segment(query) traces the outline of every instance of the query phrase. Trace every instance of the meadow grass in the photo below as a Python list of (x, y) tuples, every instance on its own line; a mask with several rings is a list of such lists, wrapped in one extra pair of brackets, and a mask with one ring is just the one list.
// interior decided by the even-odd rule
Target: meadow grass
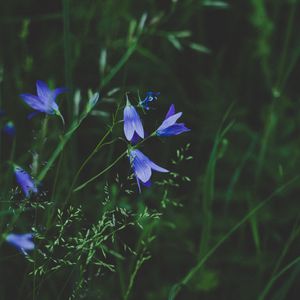
[[(298, 34), (300, 1), (262, 0), (236, 1), (193, 0), (179, 1), (74, 1), (66, 0), (42, 4), (30, 0), (20, 3), (14, 0), (0, 4), (1, 43), (0, 56), (0, 187), (0, 299), (154, 299), (246, 299), (273, 300), (298, 299), (299, 259), (298, 241), (300, 232), (298, 195), (300, 158), (299, 145), (299, 95), (298, 72), (300, 49)], [(34, 93), (35, 82), (40, 79), (46, 81), (51, 88), (64, 85), (69, 89), (57, 102), (65, 124), (56, 116), (40, 114), (29, 121), (26, 117), (30, 111), (18, 96), (23, 93)], [(147, 91), (161, 92), (158, 99), (150, 104), (150, 110), (143, 108), (138, 110), (148, 137), (129, 148), (123, 131), (126, 96), (135, 106), (143, 100)], [(135, 147), (160, 166), (170, 170), (169, 174), (153, 173), (153, 185), (139, 192), (134, 164), (128, 157)], [(154, 137), (150, 134), (161, 124), (172, 102), (183, 113), (182, 120), (192, 130), (177, 137)], [(20, 166), (34, 178), (39, 193), (25, 198), (21, 187), (17, 184), (13, 164)], [(35, 250), (24, 253), (12, 247), (7, 240), (9, 233), (34, 233)], [(5, 126), (12, 120), (16, 130), (16, 135), (9, 135)]]

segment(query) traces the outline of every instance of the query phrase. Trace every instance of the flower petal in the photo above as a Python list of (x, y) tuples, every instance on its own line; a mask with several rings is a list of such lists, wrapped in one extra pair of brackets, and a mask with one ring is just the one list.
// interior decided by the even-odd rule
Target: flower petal
[(149, 180), (146, 182), (142, 184), (147, 187), (151, 187), (152, 183), (151, 184), (151, 180)]
[(135, 130), (140, 137), (143, 138), (144, 138), (144, 131), (142, 123), (140, 118), (136, 110), (134, 108), (134, 122)]
[(128, 102), (129, 104), (126, 105), (124, 109), (124, 133), (128, 141), (131, 141), (135, 132), (142, 138), (144, 138), (144, 131), (141, 120), (137, 112), (133, 106)]
[(141, 141), (141, 138), (135, 131), (132, 138), (130, 141), (132, 145), (136, 145), (137, 143)]
[(152, 169), (159, 172), (162, 172), (165, 173), (170, 171), (166, 169), (159, 166), (152, 161), (149, 160), (149, 164), (151, 168)]
[(182, 113), (183, 112), (179, 112), (164, 120), (162, 124), (161, 124), (157, 130), (157, 131), (159, 130), (163, 130), (168, 127), (174, 125), (177, 120), (177, 119), (181, 117)]
[(165, 119), (167, 119), (175, 114), (175, 108), (174, 104), (172, 104), (169, 109), (165, 117)]
[(131, 141), (132, 138), (135, 130), (135, 126), (134, 126), (132, 110), (130, 106), (126, 106), (124, 110), (124, 132), (125, 136), (128, 141)]
[(151, 109), (149, 107), (149, 103), (153, 101), (157, 100), (157, 99), (160, 94), (160, 92), (156, 92), (148, 91), (146, 94), (146, 96), (143, 101), (142, 100), (139, 104), (145, 109), (147, 110)]
[(31, 119), (40, 113), (39, 111), (35, 111), (27, 115), (27, 119), (31, 120)]
[(40, 98), (34, 95), (28, 94), (21, 94), (20, 96), (24, 102), (25, 102), (32, 108), (41, 112), (45, 112), (45, 105), (41, 100)]
[(18, 184), (22, 190), (25, 196), (25, 197), (29, 197), (31, 193), (37, 193), (38, 191), (38, 190), (33, 180), (29, 174), (24, 170), (20, 167), (15, 165), (14, 168), (15, 177)]
[(61, 88), (57, 88), (53, 91), (51, 92), (52, 94), (53, 101), (55, 101), (56, 97), (61, 94), (64, 93), (68, 92), (68, 88), (62, 87)]
[(35, 248), (35, 244), (34, 243), (31, 239), (33, 238), (33, 234), (29, 233), (25, 234), (15, 234), (11, 233), (6, 236), (6, 241), (8, 242), (20, 250), (25, 254), (27, 254), (26, 251), (27, 250), (32, 250)]
[(150, 178), (152, 173), (151, 170), (151, 166), (150, 168), (149, 161), (150, 161), (141, 151), (137, 150), (132, 150), (130, 153), (132, 160), (134, 170), (136, 177), (142, 181), (143, 183), (147, 182)]
[(38, 97), (42, 99), (42, 100), (46, 102), (50, 100), (53, 96), (52, 97), (52, 92), (49, 88), (47, 84), (43, 81), (39, 80), (38, 79), (36, 83), (37, 93)]
[(166, 128), (162, 130), (157, 130), (156, 133), (159, 136), (171, 136), (178, 135), (184, 132), (190, 131), (190, 129), (185, 126), (184, 123), (177, 123), (173, 125)]
[(148, 181), (151, 177), (152, 173), (150, 166), (145, 164), (140, 160), (139, 159), (135, 159), (134, 164), (134, 168), (136, 176), (139, 179), (144, 183)]

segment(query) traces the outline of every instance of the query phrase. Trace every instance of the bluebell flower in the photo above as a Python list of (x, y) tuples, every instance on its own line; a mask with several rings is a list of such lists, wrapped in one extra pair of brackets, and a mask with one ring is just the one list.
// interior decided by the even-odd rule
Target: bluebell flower
[(37, 193), (38, 191), (38, 190), (34, 181), (30, 175), (24, 170), (20, 167), (16, 165), (14, 165), (14, 172), (16, 179), (17, 182), (24, 194), (27, 199), (32, 193)]
[(176, 123), (177, 120), (181, 117), (182, 113), (182, 112), (175, 113), (175, 108), (173, 104), (170, 107), (168, 112), (163, 122), (156, 131), (156, 135), (159, 136), (169, 136), (178, 135), (184, 132), (191, 131), (183, 124), (185, 123)]
[(125, 107), (124, 110), (124, 133), (128, 141), (131, 141), (133, 137), (135, 132), (139, 137), (144, 138), (144, 131), (142, 123), (140, 118), (135, 108), (131, 104), (127, 97), (127, 102)]
[(129, 152), (129, 157), (130, 163), (133, 169), (134, 174), (137, 180), (139, 191), (141, 191), (140, 184), (140, 180), (142, 184), (148, 187), (152, 184), (151, 183), (150, 179), (152, 174), (152, 170), (160, 172), (169, 172), (168, 170), (159, 166), (152, 161), (139, 150), (135, 149), (130, 149)]
[(34, 114), (39, 113), (45, 113), (51, 115), (55, 115), (53, 114), (60, 116), (62, 119), (62, 116), (59, 110), (59, 108), (56, 102), (55, 101), (57, 96), (62, 93), (64, 93), (68, 90), (65, 88), (57, 88), (53, 90), (52, 91), (44, 81), (39, 80), (36, 82), (37, 94), (38, 95), (26, 94), (21, 94), (20, 96), (25, 103), (26, 103), (32, 108), (36, 111)]
[(14, 123), (12, 121), (8, 121), (4, 126), (3, 128), (3, 132), (9, 136), (12, 137), (14, 137), (16, 133), (16, 129)]
[(149, 91), (146, 93), (146, 97), (139, 103), (144, 109), (148, 110), (150, 109), (149, 107), (149, 103), (153, 101), (157, 100), (157, 99), (160, 94), (160, 92), (155, 92)]
[(11, 233), (6, 236), (6, 241), (17, 248), (19, 250), (26, 255), (28, 250), (33, 250), (35, 247), (35, 245), (32, 239), (34, 235), (31, 233), (21, 234), (17, 234)]

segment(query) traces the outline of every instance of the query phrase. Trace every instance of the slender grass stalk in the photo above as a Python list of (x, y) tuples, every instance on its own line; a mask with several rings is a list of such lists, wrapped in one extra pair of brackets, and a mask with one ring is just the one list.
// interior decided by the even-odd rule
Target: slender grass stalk
[(144, 247), (142, 252), (141, 253), (139, 257), (136, 261), (136, 263), (133, 271), (130, 276), (129, 281), (128, 287), (125, 294), (124, 299), (124, 300), (128, 300), (132, 289), (133, 287), (134, 282), (138, 272), (141, 267), (143, 263), (149, 259), (150, 259), (150, 256), (148, 256), (144, 255), (146, 251), (146, 247)]
[(283, 88), (283, 83), (284, 83), (283, 79), (287, 76), (284, 75), (285, 66), (287, 65), (286, 61), (288, 56), (288, 47), (290, 42), (292, 31), (294, 28), (294, 23), (296, 11), (296, 7), (297, 5), (296, 1), (291, 1), (290, 4), (290, 8), (288, 20), (288, 23), (286, 27), (286, 31), (284, 37), (285, 37), (283, 45), (283, 48), (279, 63), (278, 70), (277, 84), (276, 84), (279, 89), (280, 93)]
[(104, 144), (105, 141), (112, 131), (117, 123), (118, 123), (117, 118), (119, 112), (120, 106), (119, 104), (115, 113), (113, 116), (112, 124), (104, 135), (92, 151), (84, 161), (76, 173), (72, 181), (66, 201), (67, 202), (71, 195), (71, 194), (79, 176), (83, 170), (84, 168), (88, 163), (98, 152)]
[(42, 169), (37, 177), (38, 182), (43, 180), (58, 157), (63, 150), (65, 146), (84, 120), (89, 114), (93, 107), (89, 107), (91, 102), (93, 98), (97, 98), (98, 100), (99, 94), (95, 93), (89, 101), (86, 108), (79, 118), (78, 120), (74, 120), (71, 125), (69, 130), (61, 137), (61, 141), (60, 142), (54, 151), (52, 155), (43, 169)]
[(291, 262), (271, 278), (271, 279), (265, 288), (260, 295), (258, 299), (259, 300), (264, 300), (270, 290), (275, 282), (276, 282), (276, 280), (286, 273), (290, 269), (296, 265), (300, 263), (300, 256), (299, 256)]
[(272, 273), (272, 277), (277, 272), (291, 245), (296, 239), (299, 236), (300, 232), (300, 226), (299, 224), (300, 216), (298, 216), (293, 229), (285, 244), (284, 245), (283, 251), (281, 253), (280, 257), (278, 258), (273, 271)]
[[(128, 152), (127, 148), (126, 150), (117, 157), (116, 160), (100, 172), (79, 186), (74, 189), (73, 192), (76, 192), (82, 189), (95, 180), (108, 171), (118, 163)], [(155, 132), (154, 132), (151, 134), (136, 145), (132, 148), (136, 148), (138, 147), (149, 139), (153, 137), (155, 134)]]
[[(62, 0), (63, 8), (63, 15), (62, 13), (63, 21), (63, 32), (64, 54), (64, 66), (65, 76), (66, 86), (72, 91), (73, 91), (72, 84), (72, 64), (71, 50), (70, 29), (70, 0)], [(68, 114), (71, 120), (71, 118), (73, 110), (71, 106), (71, 99), (70, 95), (67, 95), (68, 103)]]
[(205, 255), (205, 256), (200, 259), (196, 264), (177, 284), (173, 285), (170, 291), (168, 300), (174, 300), (184, 285), (186, 285), (193, 277), (202, 267), (207, 260), (211, 257), (222, 244), (230, 238), (232, 234), (236, 232), (241, 226), (249, 220), (251, 216), (255, 214), (268, 203), (272, 200), (278, 195), (300, 179), (300, 175), (297, 175), (292, 179), (279, 187), (268, 197), (257, 205), (248, 213), (225, 234), (223, 236)]
[(233, 105), (231, 105), (225, 114), (222, 120), (219, 128), (217, 132), (213, 147), (208, 163), (206, 171), (204, 178), (203, 188), (203, 192), (202, 209), (203, 217), (201, 237), (200, 244), (199, 257), (203, 257), (206, 253), (209, 246), (211, 234), (211, 229), (213, 217), (212, 212), (212, 205), (214, 198), (215, 171), (218, 158), (218, 154), (219, 146), (227, 132), (230, 130), (234, 123), (232, 120), (223, 130), (223, 125), (228, 117)]
[(101, 89), (107, 85), (122, 68), (126, 63), (135, 51), (138, 44), (137, 40), (136, 42), (135, 40), (129, 47), (122, 57), (120, 59), (118, 62), (110, 71), (101, 81), (100, 88), (101, 86)]
[(146, 255), (145, 258), (147, 259), (143, 259), (146, 247), (145, 243), (143, 241), (148, 238), (151, 234), (155, 226), (159, 225), (159, 220), (156, 220), (150, 224), (147, 228), (143, 229), (139, 238), (137, 244), (135, 248), (135, 252), (137, 253), (137, 257), (134, 261), (133, 264), (131, 264), (129, 268), (130, 272), (129, 281), (126, 291), (124, 295), (124, 300), (128, 300), (133, 287), (136, 276), (139, 269), (143, 263), (143, 262), (149, 258)]
[(108, 166), (100, 172), (82, 184), (74, 189), (73, 192), (76, 192), (86, 187), (87, 185), (95, 180), (108, 171), (113, 167), (127, 154), (127, 150), (125, 150), (122, 154), (117, 157), (115, 161)]

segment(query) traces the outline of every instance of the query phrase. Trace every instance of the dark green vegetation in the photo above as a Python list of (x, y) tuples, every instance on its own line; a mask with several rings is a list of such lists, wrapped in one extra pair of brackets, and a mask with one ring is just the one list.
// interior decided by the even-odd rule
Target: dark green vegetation
[[(0, 159), (0, 233), (35, 231), (37, 249), (25, 257), (0, 238), (0, 299), (141, 299), (146, 300), (175, 299), (194, 300), (198, 299), (263, 300), (299, 299), (300, 257), (299, 237), (300, 231), (299, 195), (300, 175), (300, 64), (300, 0), (280, 0), (216, 1), (212, 0), (150, 1), (127, 0), (117, 1), (64, 0), (60, 1), (0, 1), (0, 108), (8, 112), (1, 120), (1, 127), (9, 118), (15, 122), (17, 133), (14, 142), (2, 133)], [(146, 118), (145, 126), (149, 131), (158, 126), (170, 104), (174, 102), (178, 111), (183, 111), (184, 121), (192, 131), (178, 137), (161, 139), (144, 145), (142, 150), (159, 164), (173, 171), (172, 175), (154, 174), (154, 186), (138, 195), (134, 180), (126, 178), (131, 174), (127, 159), (123, 158), (94, 181), (77, 192), (72, 190), (114, 163), (127, 146), (120, 138), (123, 134), (121, 120), (125, 92), (130, 91), (131, 100), (136, 102), (138, 90), (142, 98), (147, 90), (161, 91), (161, 95)], [(29, 111), (17, 96), (24, 92), (34, 93), (37, 78), (56, 86), (66, 85), (72, 92), (59, 98), (60, 109), (66, 120), (65, 133), (58, 118), (38, 116), (29, 122), (26, 118)], [(43, 194), (24, 201), (14, 181), (10, 160), (29, 170), (33, 163), (32, 174), (42, 180)], [(78, 117), (85, 109), (89, 91), (100, 91), (102, 99), (88, 116), (83, 113), (79, 128)], [(88, 162), (83, 163), (100, 141), (99, 147)]]

